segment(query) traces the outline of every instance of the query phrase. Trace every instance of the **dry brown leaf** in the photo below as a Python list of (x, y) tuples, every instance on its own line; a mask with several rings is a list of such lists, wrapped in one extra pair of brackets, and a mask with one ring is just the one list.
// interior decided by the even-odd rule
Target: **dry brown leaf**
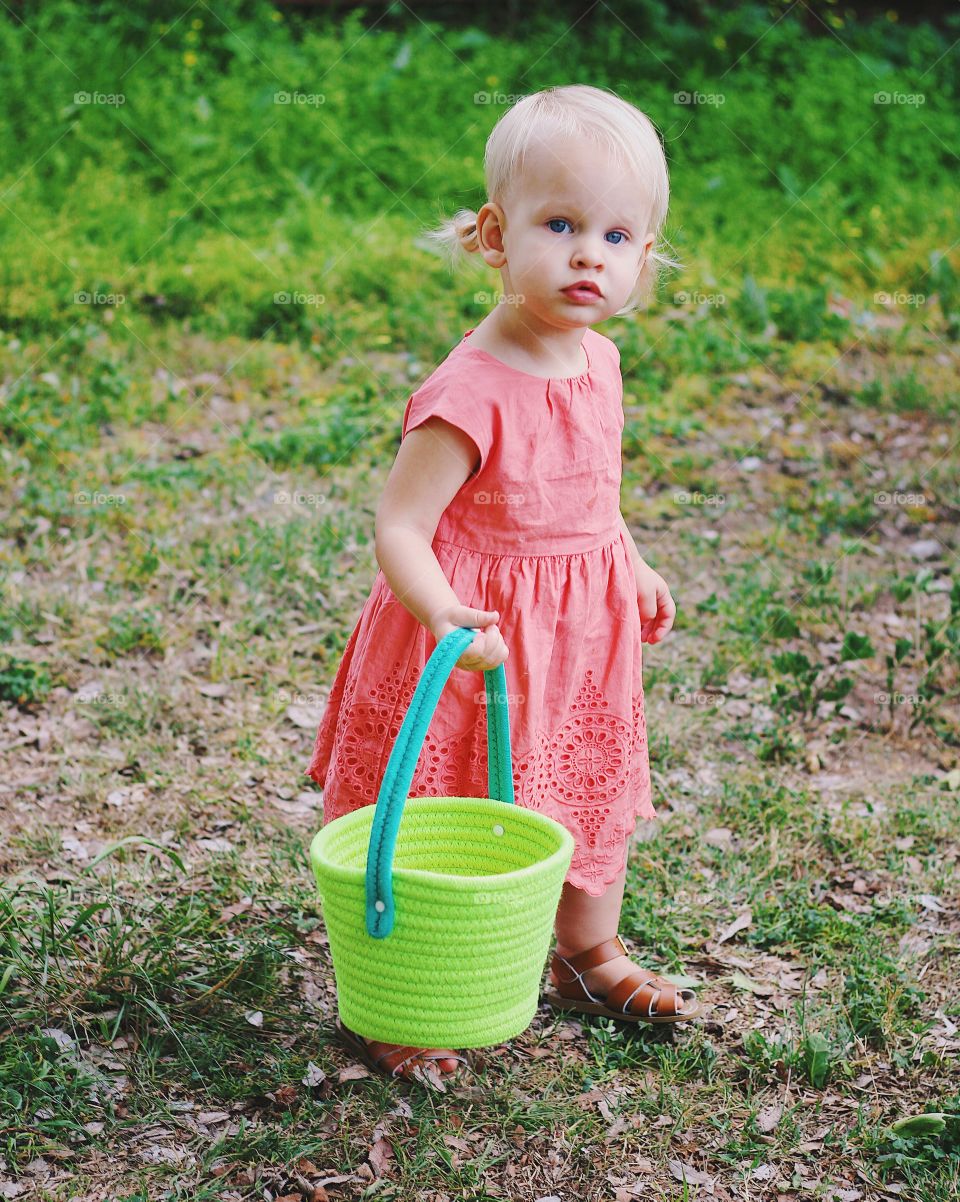
[(338, 1078), (338, 1083), (344, 1083), (348, 1081), (362, 1079), (370, 1077), (370, 1073), (361, 1064), (355, 1064), (347, 1067), (340, 1071)]
[(465, 1152), (472, 1152), (473, 1150), (469, 1142), (456, 1136), (444, 1135), (443, 1140), (448, 1146)]
[(296, 1086), (291, 1084), (286, 1084), (280, 1086), (270, 1095), (278, 1106), (285, 1108), (292, 1106), (297, 1099), (298, 1095), (298, 1091)]
[(716, 942), (717, 946), (722, 944), (752, 924), (752, 913), (749, 909), (744, 911), (727, 927), (723, 931), (717, 938)]
[(621, 1134), (628, 1128), (634, 1125), (631, 1119), (621, 1115), (609, 1128), (603, 1137), (605, 1143), (610, 1143), (618, 1139)]
[(311, 1061), (308, 1061), (306, 1074), (302, 1079), (301, 1083), (309, 1088), (316, 1088), (324, 1084), (326, 1079), (326, 1075), (322, 1069)]
[(223, 698), (229, 691), (230, 685), (225, 682), (217, 682), (204, 684), (199, 687), (199, 691), (202, 695), (213, 698)]
[(224, 1111), (212, 1111), (210, 1112), (202, 1112), (196, 1115), (196, 1121), (201, 1124), (207, 1126), (223, 1122), (228, 1121), (230, 1117), (229, 1113)]
[(216, 922), (226, 922), (247, 910), (253, 905), (253, 897), (241, 897), (239, 901), (234, 902), (232, 906), (225, 906), (220, 912), (220, 916)]
[(392, 1143), (382, 1136), (377, 1139), (369, 1150), (367, 1159), (378, 1177), (383, 1175), (389, 1168), (394, 1156)]
[(712, 1189), (714, 1184), (714, 1177), (709, 1174), (695, 1169), (691, 1166), (675, 1159), (668, 1159), (667, 1165), (672, 1175), (679, 1181), (694, 1185), (701, 1185), (708, 1189)]
[(415, 1064), (413, 1071), (413, 1077), (429, 1088), (445, 1094), (447, 1090), (447, 1082), (444, 1076), (433, 1062)]

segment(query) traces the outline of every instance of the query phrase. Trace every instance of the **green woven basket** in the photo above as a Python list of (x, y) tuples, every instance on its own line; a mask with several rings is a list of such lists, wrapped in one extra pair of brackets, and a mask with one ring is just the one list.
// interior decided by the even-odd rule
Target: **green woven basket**
[(426, 664), (392, 750), (377, 801), (328, 823), (312, 840), (310, 852), (330, 944), (342, 1023), (367, 1038), (412, 1046), (466, 1048), (496, 1044), (518, 1035), (528, 1026), (536, 1010), (557, 907), (575, 844), (569, 831), (551, 817), (515, 805), (504, 665), (484, 673), (487, 704), (489, 797), (408, 797), (408, 791), (438, 698), (462, 652), (473, 640), (476, 630), (460, 626), (441, 640)]

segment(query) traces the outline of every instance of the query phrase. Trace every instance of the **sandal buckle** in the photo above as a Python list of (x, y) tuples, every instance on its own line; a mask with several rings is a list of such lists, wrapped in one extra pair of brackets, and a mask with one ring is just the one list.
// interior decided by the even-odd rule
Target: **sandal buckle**
[(630, 954), (626, 946), (622, 937), (619, 932), (614, 937), (617, 942), (619, 942), (623, 955), (629, 957)]

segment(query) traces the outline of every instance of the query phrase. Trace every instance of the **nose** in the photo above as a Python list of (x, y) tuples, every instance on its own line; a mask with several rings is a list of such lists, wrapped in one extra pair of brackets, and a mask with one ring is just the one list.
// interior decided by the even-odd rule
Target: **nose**
[(600, 238), (583, 235), (577, 242), (571, 258), (573, 268), (584, 268), (603, 267), (603, 258)]

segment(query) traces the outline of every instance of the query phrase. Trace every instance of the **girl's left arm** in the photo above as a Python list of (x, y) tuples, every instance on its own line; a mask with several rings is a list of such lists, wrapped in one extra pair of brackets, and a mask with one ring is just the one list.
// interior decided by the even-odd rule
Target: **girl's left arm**
[(621, 512), (619, 516), (621, 529), (625, 536), (625, 541), (633, 564), (635, 575), (637, 575), (639, 585), (639, 572), (646, 565), (641, 556), (638, 548)]
[(676, 607), (667, 585), (663, 578), (643, 560), (621, 512), (620, 522), (633, 565), (637, 591), (638, 608), (641, 620), (641, 637), (644, 642), (655, 643), (661, 640), (672, 628), (676, 612)]

